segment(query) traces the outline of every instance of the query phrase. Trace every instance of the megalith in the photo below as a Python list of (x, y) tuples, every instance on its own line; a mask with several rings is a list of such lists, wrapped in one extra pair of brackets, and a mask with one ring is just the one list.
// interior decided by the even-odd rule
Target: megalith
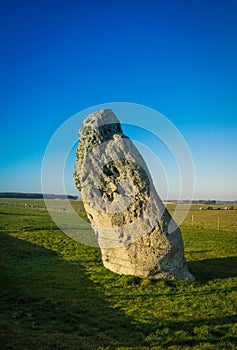
[(143, 158), (131, 140), (124, 135), (119, 121), (111, 109), (103, 109), (90, 115), (85, 119), (79, 132), (79, 144), (77, 148), (74, 177), (76, 185), (81, 194), (86, 212), (97, 238), (100, 247), (104, 266), (114, 272), (119, 274), (132, 275), (154, 279), (164, 278), (169, 280), (182, 279), (193, 281), (194, 277), (188, 272), (184, 252), (183, 239), (179, 228), (173, 220), (156, 191), (151, 176)]

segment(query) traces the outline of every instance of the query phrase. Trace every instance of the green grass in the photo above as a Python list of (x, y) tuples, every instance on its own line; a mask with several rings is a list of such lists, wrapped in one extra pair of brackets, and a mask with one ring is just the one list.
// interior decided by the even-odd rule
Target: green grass
[[(45, 210), (23, 208), (8, 206), (0, 206), (0, 230), (1, 258), (0, 345), (1, 349), (150, 349), (236, 349), (237, 343), (237, 259), (236, 255), (237, 211), (200, 211), (194, 206), (182, 226), (186, 255), (190, 271), (196, 276), (197, 281), (192, 283), (181, 281), (152, 281), (129, 276), (119, 276), (105, 269), (101, 261), (99, 249), (83, 245), (69, 238), (56, 227)], [(216, 217), (221, 217), (220, 232), (216, 227)], [(83, 215), (81, 204), (77, 205)]]

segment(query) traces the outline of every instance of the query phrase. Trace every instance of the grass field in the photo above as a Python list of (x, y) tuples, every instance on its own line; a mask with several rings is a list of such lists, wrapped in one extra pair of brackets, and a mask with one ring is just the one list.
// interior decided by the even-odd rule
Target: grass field
[[(198, 281), (191, 283), (180, 281), (152, 281), (129, 276), (119, 276), (105, 269), (102, 264), (99, 249), (87, 246), (71, 239), (58, 229), (52, 221), (40, 200), (27, 202), (27, 208), (21, 207), (22, 201), (16, 201), (6, 205), (0, 205), (1, 282), (0, 321), (0, 349), (7, 349), (133, 349), (237, 349), (237, 256), (236, 252), (237, 242), (237, 210), (224, 210), (200, 211), (198, 206), (193, 206), (181, 227), (185, 244), (185, 250), (190, 272), (194, 274)], [(83, 217), (83, 205), (79, 202), (72, 202), (76, 209)], [(170, 204), (169, 209), (173, 211), (174, 207)], [(64, 202), (59, 204), (60, 209)]]

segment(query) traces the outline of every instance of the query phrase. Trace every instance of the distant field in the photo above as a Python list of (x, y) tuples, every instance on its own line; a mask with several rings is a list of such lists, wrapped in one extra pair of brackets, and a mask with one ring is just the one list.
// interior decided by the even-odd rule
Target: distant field
[[(190, 208), (189, 212), (184, 222), (184, 226), (187, 225), (193, 225), (199, 228), (218, 228), (218, 217), (219, 219), (219, 228), (226, 231), (233, 230), (237, 231), (237, 206), (233, 206), (235, 210), (225, 210), (225, 207), (230, 207), (230, 205), (212, 205), (213, 210), (207, 210), (208, 205), (193, 204)], [(45, 203), (43, 199), (32, 199), (0, 198), (0, 205), (3, 205), (26, 208), (33, 208), (46, 209)], [(55, 209), (61, 211), (61, 210), (70, 211), (72, 210), (69, 205), (67, 200), (63, 200), (47, 199), (47, 207)], [(70, 200), (70, 203), (73, 208), (85, 218), (86, 217), (83, 204), (81, 200)], [(170, 213), (173, 213), (177, 205), (168, 203), (166, 206)], [(183, 204), (177, 204), (181, 211), (185, 209), (188, 206)], [(206, 210), (199, 210), (201, 206)]]
[[(181, 228), (184, 237), (185, 251), (189, 269), (196, 277), (197, 281), (193, 283), (182, 281), (169, 282), (165, 281), (152, 281), (129, 276), (119, 276), (105, 269), (102, 264), (99, 249), (84, 245), (73, 240), (60, 231), (52, 221), (42, 200), (8, 199), (1, 199), (0, 210), (0, 242), (1, 246), (0, 275), (1, 290), (0, 311), (0, 349), (7, 349), (105, 349), (217, 349), (236, 349), (237, 343), (237, 210), (199, 210), (200, 205), (193, 205)], [(81, 216), (85, 215), (81, 201), (71, 201), (73, 206)], [(56, 207), (58, 211), (64, 210), (70, 212), (67, 201), (57, 201)], [(167, 206), (172, 213), (176, 207), (171, 204)]]

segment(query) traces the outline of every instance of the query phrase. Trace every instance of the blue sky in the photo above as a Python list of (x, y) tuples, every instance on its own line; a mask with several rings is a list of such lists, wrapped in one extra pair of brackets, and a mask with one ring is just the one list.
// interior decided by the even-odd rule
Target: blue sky
[[(216, 0), (118, 1), (43, 1), (1, 1), (0, 10), (1, 45), (0, 60), (1, 77), (0, 81), (1, 135), (0, 191), (16, 191), (41, 192), (40, 176), (42, 159), (49, 140), (58, 127), (70, 117), (80, 111), (101, 103), (121, 101), (142, 104), (158, 110), (171, 120), (183, 135), (192, 153), (196, 171), (196, 187), (195, 198), (237, 199), (237, 141), (237, 2), (233, 0), (220, 1)], [(68, 184), (69, 191), (75, 191), (72, 184)], [(171, 195), (176, 196), (175, 190)]]

